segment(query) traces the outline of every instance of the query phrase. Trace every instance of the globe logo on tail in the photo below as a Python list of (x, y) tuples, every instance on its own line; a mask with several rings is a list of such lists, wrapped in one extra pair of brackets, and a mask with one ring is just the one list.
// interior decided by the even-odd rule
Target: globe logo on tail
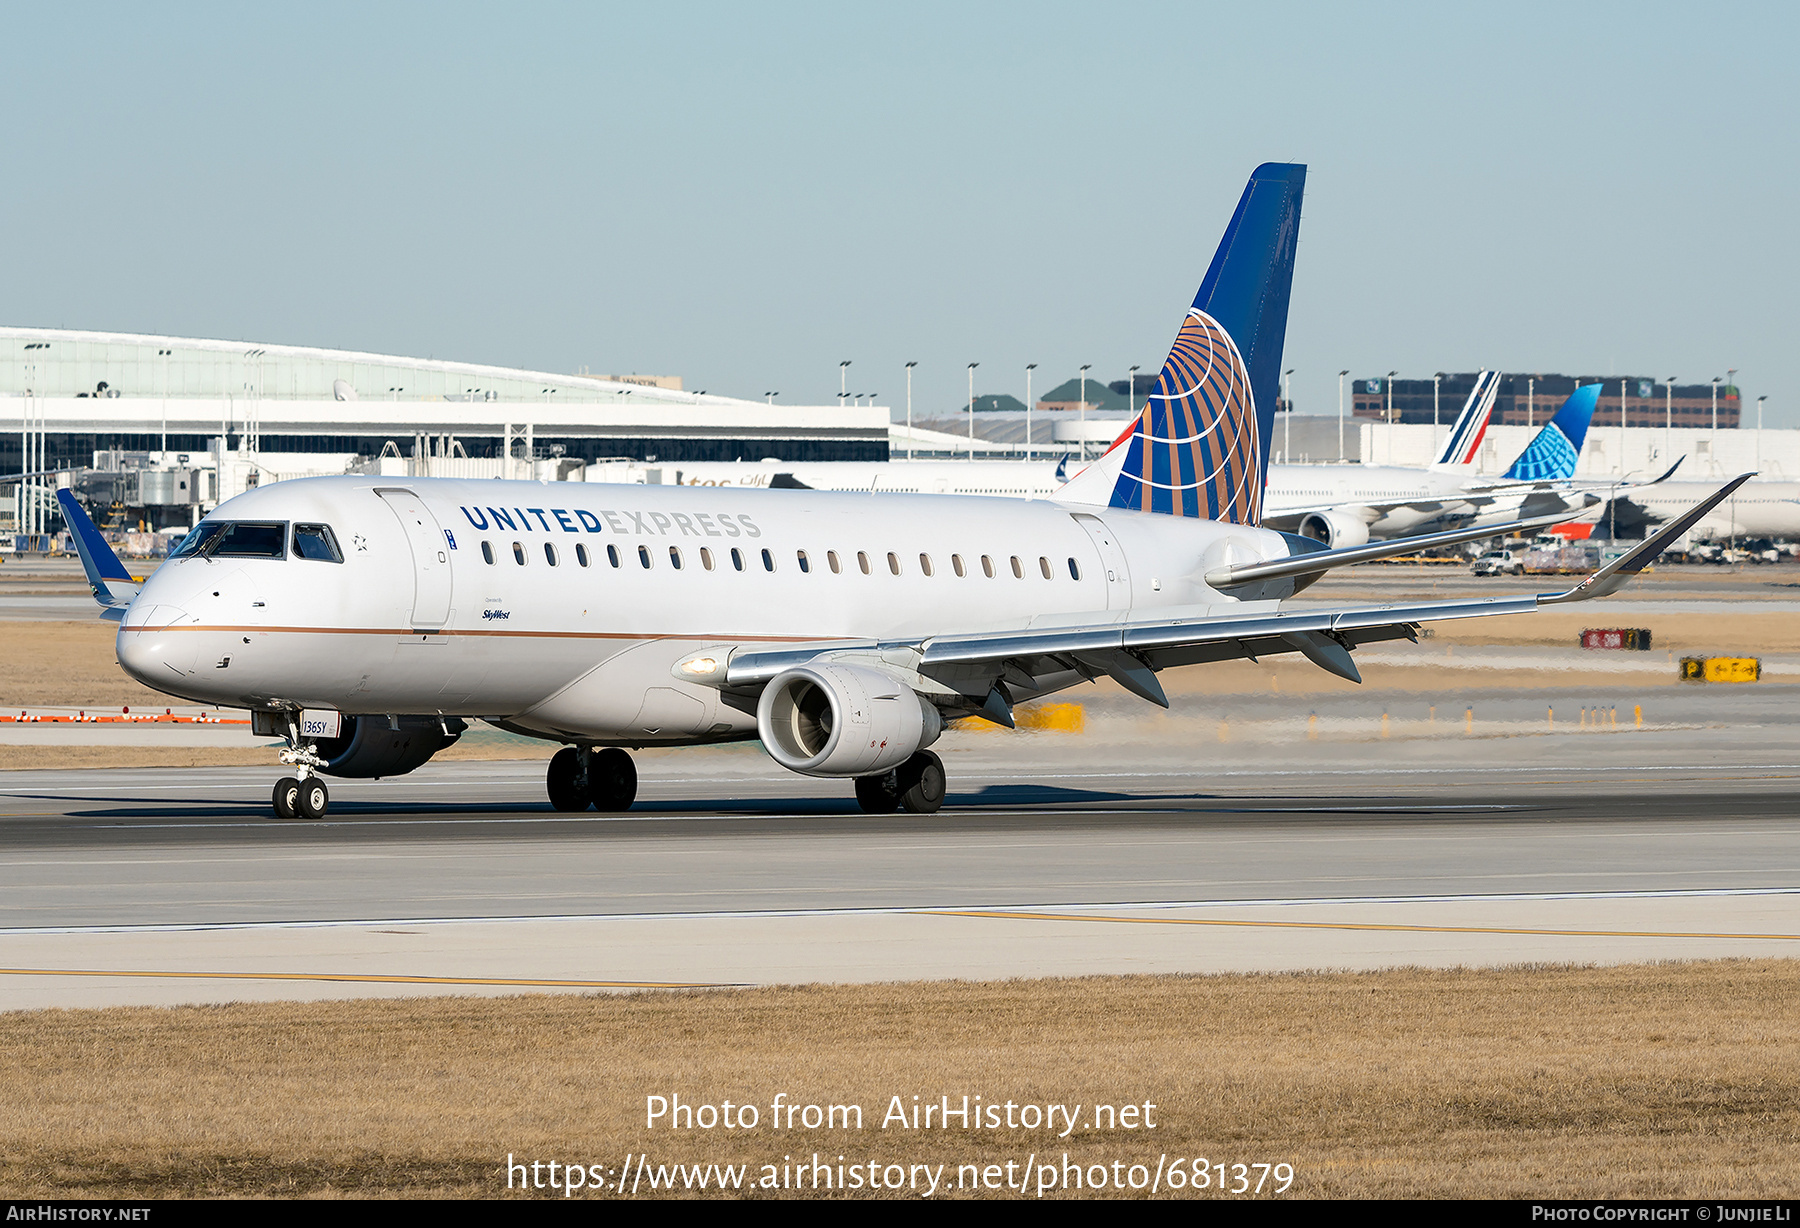
[(1110, 506), (1243, 524), (1259, 523), (1262, 497), (1262, 459), (1255, 404), (1245, 363), (1229, 333), (1204, 310), (1190, 308), (1160, 375), (1156, 390), (1147, 396), (1143, 411), (1113, 449), (1125, 449)]

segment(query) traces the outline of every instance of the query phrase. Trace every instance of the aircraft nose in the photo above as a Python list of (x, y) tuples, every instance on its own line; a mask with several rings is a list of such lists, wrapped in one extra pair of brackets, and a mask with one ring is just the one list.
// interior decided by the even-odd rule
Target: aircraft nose
[(140, 610), (138, 603), (134, 603), (121, 626), (116, 642), (117, 658), (122, 668), (135, 679), (154, 689), (163, 690), (191, 674), (198, 647), (197, 636), (179, 631), (179, 625), (195, 621), (181, 607), (164, 604), (149, 606)]

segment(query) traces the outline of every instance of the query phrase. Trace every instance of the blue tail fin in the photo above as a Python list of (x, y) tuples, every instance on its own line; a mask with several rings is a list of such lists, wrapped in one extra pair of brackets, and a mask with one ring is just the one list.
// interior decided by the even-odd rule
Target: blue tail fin
[(1247, 524), (1260, 521), (1268, 458), (1264, 443), (1272, 433), (1306, 167), (1271, 163), (1259, 167), (1252, 175), (1144, 409), (1104, 457), (1064, 486), (1059, 499)]
[(122, 563), (85, 511), (67, 489), (58, 489), (56, 496), (64, 518), (71, 532), (93, 594), (102, 607), (123, 609), (137, 593), (139, 584)]
[(1568, 479), (1574, 476), (1586, 433), (1596, 408), (1601, 385), (1597, 383), (1580, 387), (1568, 398), (1546, 426), (1540, 431), (1503, 476), (1508, 479), (1531, 481)]

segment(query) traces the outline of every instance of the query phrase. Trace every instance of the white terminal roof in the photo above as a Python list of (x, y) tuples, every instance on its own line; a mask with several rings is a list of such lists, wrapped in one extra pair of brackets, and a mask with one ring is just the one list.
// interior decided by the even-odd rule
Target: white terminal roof
[[(252, 415), (263, 432), (374, 434), (498, 431), (502, 424), (531, 424), (540, 431), (603, 435), (716, 433), (720, 431), (885, 436), (889, 413), (884, 407), (799, 406), (674, 390), (593, 377), (361, 352), (237, 341), (0, 326), (0, 396), (41, 398), (49, 429), (136, 432), (157, 430), (166, 416), (169, 430), (218, 430), (222, 421), (237, 426)], [(0, 409), (0, 431), (10, 414)]]

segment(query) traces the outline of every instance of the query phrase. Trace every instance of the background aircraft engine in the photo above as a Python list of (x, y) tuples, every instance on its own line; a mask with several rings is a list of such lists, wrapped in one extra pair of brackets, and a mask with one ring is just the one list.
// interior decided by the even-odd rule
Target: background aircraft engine
[(1324, 543), (1330, 549), (1346, 548), (1364, 545), (1370, 541), (1369, 525), (1363, 518), (1347, 515), (1337, 510), (1310, 513), (1302, 519), (1298, 527), (1299, 535)]
[(905, 684), (877, 670), (857, 665), (823, 663), (793, 668), (776, 677), (762, 692), (757, 711), (758, 733), (769, 754), (785, 768), (808, 775), (834, 777), (871, 775), (894, 769), (937, 738), (945, 726), (937, 709)]
[(334, 776), (356, 778), (396, 776), (410, 772), (459, 739), (467, 725), (458, 719), (433, 716), (399, 716), (397, 730), (390, 727), (387, 716), (345, 716), (340, 737), (317, 739), (317, 752), (329, 761), (319, 771)]

